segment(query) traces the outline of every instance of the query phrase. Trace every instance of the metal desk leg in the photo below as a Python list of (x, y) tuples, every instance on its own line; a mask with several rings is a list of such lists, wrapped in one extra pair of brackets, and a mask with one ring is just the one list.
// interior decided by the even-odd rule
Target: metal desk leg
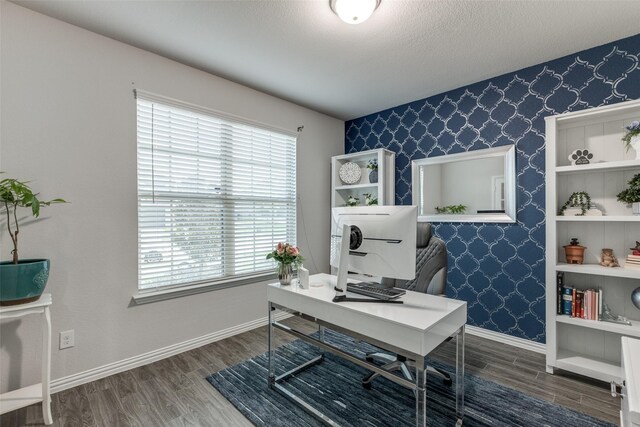
[(461, 426), (464, 418), (464, 362), (465, 340), (465, 326), (462, 326), (456, 336), (456, 417), (457, 419), (456, 426)]
[(268, 386), (272, 388), (275, 383), (275, 377), (273, 365), (273, 359), (275, 356), (274, 340), (273, 321), (274, 321), (273, 316), (274, 309), (272, 304), (270, 301), (268, 304)]
[(415, 360), (416, 374), (416, 427), (427, 427), (427, 418), (426, 403), (427, 399), (426, 392), (426, 382), (427, 370), (425, 367), (425, 361), (423, 356)]
[(43, 346), (42, 369), (42, 403), (44, 424), (49, 425), (53, 424), (51, 411), (50, 388), (50, 370), (51, 348), (51, 322), (49, 306), (45, 306), (43, 316)]

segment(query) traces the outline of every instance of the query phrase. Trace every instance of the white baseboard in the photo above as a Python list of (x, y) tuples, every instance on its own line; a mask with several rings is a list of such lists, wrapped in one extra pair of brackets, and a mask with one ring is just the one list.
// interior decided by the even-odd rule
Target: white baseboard
[[(185, 352), (222, 339), (266, 325), (268, 321), (267, 317), (263, 317), (249, 322), (189, 340), (119, 361), (51, 381), (51, 393), (55, 393), (125, 371)], [(282, 320), (291, 316), (291, 314), (280, 312), (275, 315), (276, 320)]]
[[(267, 316), (259, 319), (199, 337), (129, 358), (51, 381), (51, 393), (55, 393), (144, 365), (221, 340), (262, 326), (267, 325)], [(469, 325), (465, 327), (466, 333), (539, 353), (545, 353), (545, 346), (546, 345)], [(279, 312), (274, 316), (278, 321), (292, 316), (291, 314)]]
[(544, 344), (520, 338), (474, 326), (467, 325), (465, 328), (466, 333), (506, 344), (531, 351), (544, 354), (546, 353), (546, 345)]

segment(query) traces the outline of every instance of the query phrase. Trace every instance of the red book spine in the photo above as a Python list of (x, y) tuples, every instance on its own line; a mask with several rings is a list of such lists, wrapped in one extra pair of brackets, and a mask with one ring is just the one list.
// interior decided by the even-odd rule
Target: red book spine
[(574, 287), (572, 291), (572, 310), (571, 317), (576, 317), (577, 307), (577, 303), (576, 305), (577, 300), (576, 299), (576, 288)]

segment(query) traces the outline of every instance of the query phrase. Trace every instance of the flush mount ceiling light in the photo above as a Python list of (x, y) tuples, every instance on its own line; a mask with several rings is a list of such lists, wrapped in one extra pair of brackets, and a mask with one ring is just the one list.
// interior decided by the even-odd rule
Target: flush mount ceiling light
[(330, 0), (330, 6), (333, 12), (345, 22), (349, 24), (358, 24), (363, 22), (368, 19), (379, 5), (381, 0)]

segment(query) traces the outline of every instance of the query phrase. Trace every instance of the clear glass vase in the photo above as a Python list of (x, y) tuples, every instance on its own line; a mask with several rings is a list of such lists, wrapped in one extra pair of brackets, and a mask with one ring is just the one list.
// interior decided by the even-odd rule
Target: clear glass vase
[(293, 269), (291, 264), (278, 263), (278, 277), (280, 285), (290, 285), (292, 281), (293, 277)]

